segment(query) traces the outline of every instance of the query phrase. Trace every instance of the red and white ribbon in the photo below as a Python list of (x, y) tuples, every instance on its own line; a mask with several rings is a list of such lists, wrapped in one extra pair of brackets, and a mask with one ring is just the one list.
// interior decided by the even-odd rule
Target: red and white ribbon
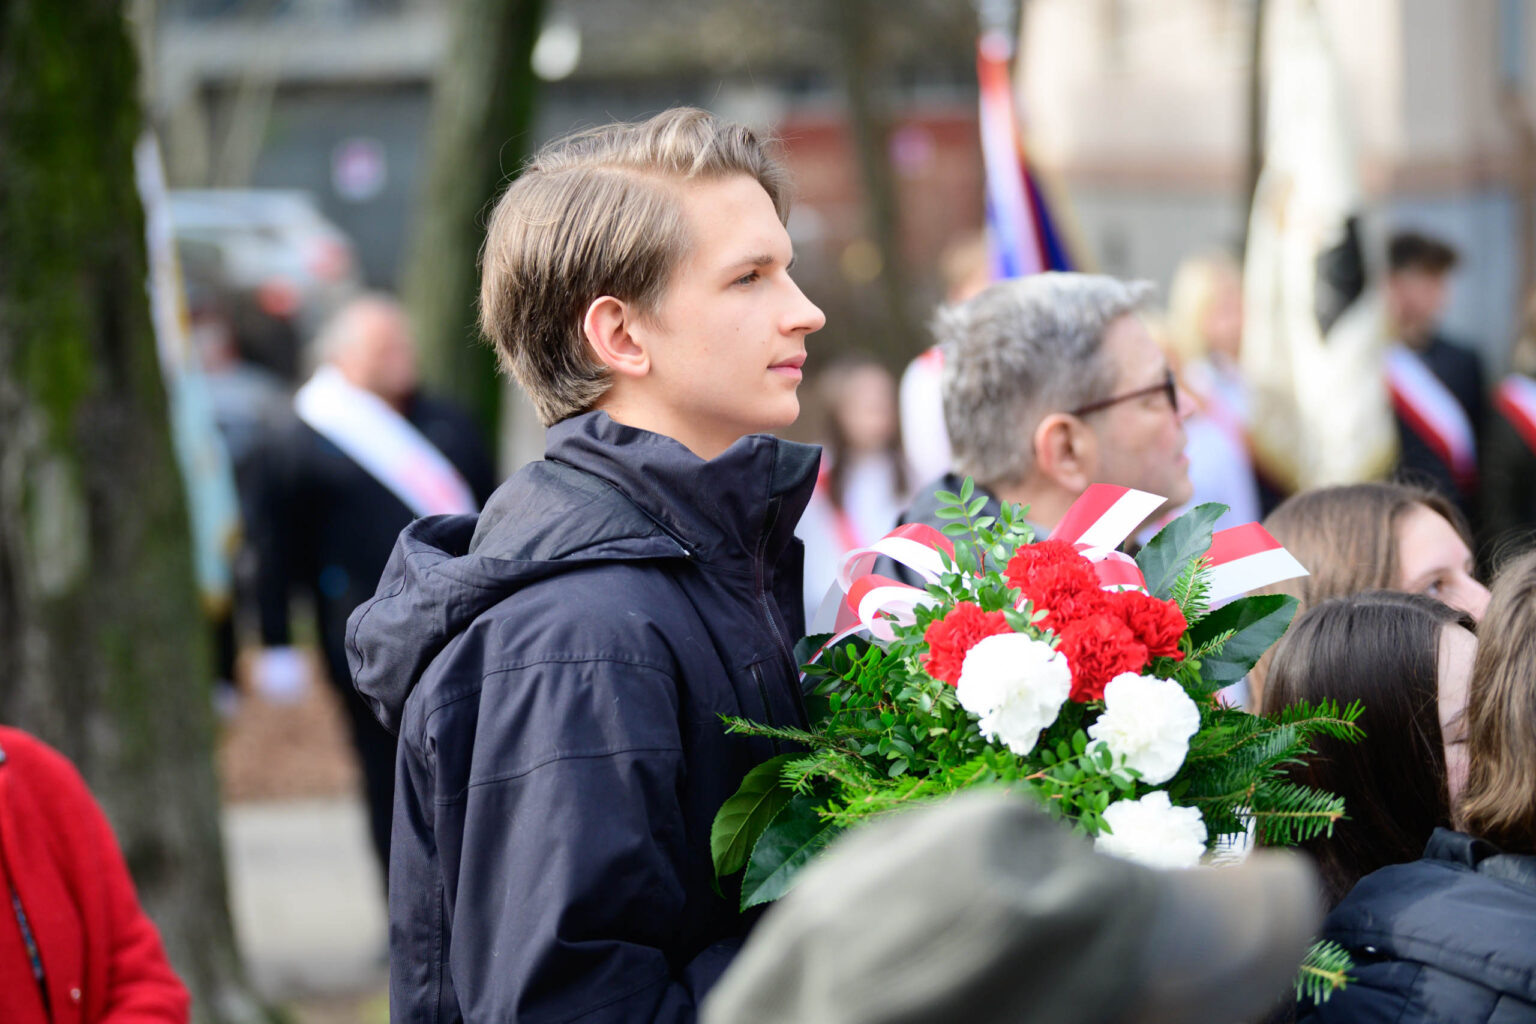
[[(894, 636), (894, 625), (914, 623), (917, 606), (935, 600), (927, 591), (872, 572), (877, 557), (886, 556), (914, 571), (930, 582), (937, 582), (944, 570), (944, 555), (954, 558), (954, 544), (939, 531), (925, 524), (905, 524), (869, 546), (848, 553), (811, 627), (812, 634), (833, 633), (828, 645), (861, 632), (889, 642)], [(1115, 548), (1164, 503), (1163, 497), (1123, 487), (1095, 483), (1071, 507), (1053, 532), (1052, 539), (1066, 541), (1093, 564), (1101, 586), (1110, 590), (1147, 589), (1137, 562)], [(1260, 524), (1252, 523), (1215, 533), (1209, 552), (1212, 603), (1219, 603), (1258, 588), (1308, 573)]]
[(1462, 488), (1470, 488), (1476, 481), (1476, 443), (1473, 427), (1465, 411), (1455, 396), (1418, 356), (1402, 345), (1393, 345), (1386, 353), (1386, 369), (1394, 409), (1413, 433), (1420, 438), (1451, 471)]
[(1532, 451), (1536, 453), (1536, 381), (1519, 374), (1511, 374), (1501, 381), (1494, 393), (1494, 403), (1500, 414), (1504, 416), (1515, 429), (1524, 442)]
[(1288, 579), (1309, 575), (1308, 571), (1259, 523), (1249, 523), (1217, 532), (1207, 553), (1210, 566), (1210, 602), (1216, 605), (1257, 589)]
[(1166, 502), (1164, 497), (1126, 487), (1104, 484), (1091, 484), (1075, 502), (1050, 534), (1050, 539), (1097, 549), (1115, 549)]
[(1134, 558), (1118, 550), (1088, 547), (1079, 543), (1075, 547), (1079, 554), (1092, 563), (1094, 570), (1102, 589), (1115, 591), (1126, 590), (1146, 590), (1144, 577)]
[(929, 582), (937, 582), (944, 571), (940, 551), (954, 558), (954, 544), (938, 530), (924, 523), (911, 523), (897, 527), (873, 544), (850, 551), (845, 557), (838, 571), (837, 586), (846, 593), (855, 579), (870, 572), (877, 558), (882, 555), (910, 568)]

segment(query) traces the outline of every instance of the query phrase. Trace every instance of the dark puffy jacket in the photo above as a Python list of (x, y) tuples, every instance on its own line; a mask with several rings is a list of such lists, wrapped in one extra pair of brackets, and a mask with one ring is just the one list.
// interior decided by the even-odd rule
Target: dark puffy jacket
[(357, 687), (400, 738), (390, 881), (391, 1013), (395, 1021), (689, 1021), (701, 996), (728, 964), (749, 922), (713, 888), (708, 839), (713, 816), (749, 769), (775, 753), (769, 741), (725, 734), (722, 714), (790, 725), (804, 722), (791, 646), (801, 631), (799, 546), (791, 534), (813, 488), (819, 449), (751, 436), (706, 463), (674, 441), (591, 413), (551, 427), (545, 461), (526, 466), (495, 493), (482, 515), (420, 519), (402, 534), (375, 597), (352, 616), (347, 645)]
[(1356, 960), (1355, 980), (1325, 1003), (1302, 1012), (1301, 1021), (1319, 1024), (1389, 1022), (1396, 1024), (1525, 1024), (1536, 1021), (1536, 857), (1504, 854), (1491, 844), (1460, 833), (1437, 828), (1420, 860), (1379, 870), (1365, 877), (1327, 918), (1321, 936), (1342, 944)]

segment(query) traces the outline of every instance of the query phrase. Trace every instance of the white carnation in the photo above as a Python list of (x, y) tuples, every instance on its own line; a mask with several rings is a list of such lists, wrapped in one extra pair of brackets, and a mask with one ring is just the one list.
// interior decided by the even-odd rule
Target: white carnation
[(1199, 809), (1173, 806), (1166, 791), (1154, 791), (1135, 801), (1123, 800), (1111, 804), (1102, 816), (1111, 830), (1096, 837), (1095, 847), (1098, 851), (1155, 868), (1184, 868), (1196, 865), (1205, 851), (1207, 831)]
[(1167, 781), (1178, 772), (1186, 757), (1190, 738), (1198, 731), (1200, 721), (1198, 707), (1177, 682), (1127, 672), (1117, 676), (1107, 684), (1104, 692), (1105, 710), (1088, 730), (1089, 736), (1105, 745), (1118, 762), (1138, 771), (1144, 782), (1154, 786)]
[(1065, 657), (1046, 643), (1020, 633), (1011, 632), (984, 637), (966, 655), (956, 690), (960, 705), (977, 716), (983, 734), (1006, 745), (1014, 753), (1024, 757), (1033, 749), (1042, 730), (1054, 722), (1071, 689), (1071, 671)]

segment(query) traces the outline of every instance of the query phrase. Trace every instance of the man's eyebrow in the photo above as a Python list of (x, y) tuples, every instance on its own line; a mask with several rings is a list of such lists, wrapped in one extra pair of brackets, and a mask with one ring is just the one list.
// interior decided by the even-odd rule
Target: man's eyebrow
[[(774, 256), (765, 252), (742, 256), (730, 264), (731, 267), (751, 266), (760, 267), (767, 266), (777, 262)], [(785, 266), (787, 270), (793, 267), (798, 259), (797, 255), (791, 257)]]

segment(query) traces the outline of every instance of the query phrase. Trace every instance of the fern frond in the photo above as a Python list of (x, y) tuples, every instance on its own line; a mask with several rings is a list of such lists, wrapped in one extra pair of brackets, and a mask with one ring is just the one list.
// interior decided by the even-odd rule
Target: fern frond
[(1310, 947), (1299, 968), (1295, 984), (1295, 990), (1298, 1001), (1309, 1001), (1315, 1004), (1327, 1002), (1335, 992), (1345, 988), (1352, 979), (1349, 972), (1354, 967), (1352, 959), (1345, 949), (1332, 941), (1320, 941)]
[(1211, 586), (1209, 557), (1203, 556), (1187, 564), (1176, 579), (1169, 595), (1179, 606), (1187, 622), (1193, 624), (1205, 616), (1209, 610)]
[(1270, 846), (1295, 845), (1324, 834), (1331, 835), (1334, 824), (1345, 817), (1345, 803), (1343, 798), (1327, 792), (1288, 782), (1267, 781), (1255, 787), (1249, 813), (1256, 823), (1262, 842)]
[(1190, 656), (1191, 660), (1202, 660), (1210, 656), (1220, 653), (1236, 633), (1236, 630), (1228, 629), (1210, 638), (1193, 650)]

